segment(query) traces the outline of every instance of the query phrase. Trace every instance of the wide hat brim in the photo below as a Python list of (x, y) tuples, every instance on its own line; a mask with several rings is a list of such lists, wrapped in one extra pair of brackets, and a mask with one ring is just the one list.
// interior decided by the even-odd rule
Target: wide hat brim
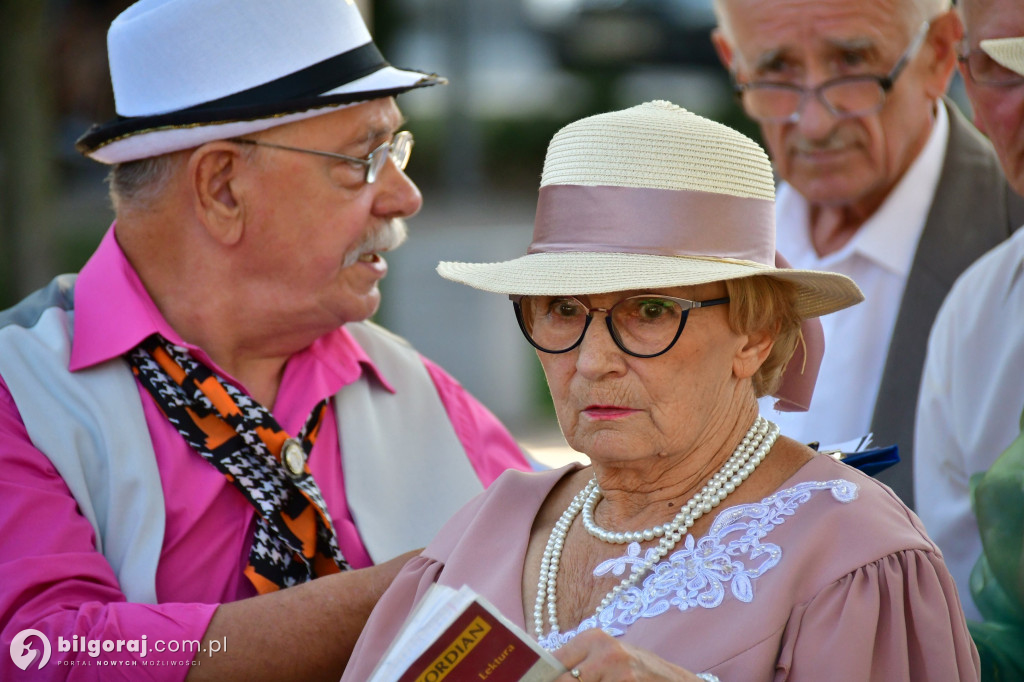
[(669, 256), (629, 253), (589, 252), (537, 252), (504, 262), (488, 263), (440, 262), (436, 271), (444, 278), (489, 292), (513, 295), (582, 295), (696, 285), (761, 275), (791, 282), (797, 289), (796, 311), (803, 318), (813, 318), (849, 307), (862, 301), (865, 297), (852, 279), (837, 273), (772, 267), (756, 262), (692, 256)]
[(414, 89), (447, 83), (446, 79), (437, 75), (385, 65), (374, 73), (322, 93), (294, 93), (282, 99), (269, 99), (266, 92), (224, 103), (214, 103), (153, 116), (119, 117), (93, 126), (76, 141), (76, 150), (100, 163), (112, 164), (147, 158), (198, 146), (205, 143), (261, 131), (272, 127), (321, 115), (357, 103), (401, 94)]
[(1024, 75), (1024, 37), (1009, 37), (1007, 38), (982, 40), (979, 45), (992, 59), (1004, 67), (1011, 70), (1020, 75)]

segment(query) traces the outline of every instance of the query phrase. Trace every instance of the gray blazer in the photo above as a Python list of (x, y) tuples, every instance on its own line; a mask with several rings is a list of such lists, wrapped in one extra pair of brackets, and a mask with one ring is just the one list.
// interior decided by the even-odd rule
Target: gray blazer
[(939, 181), (909, 275), (890, 345), (872, 421), (875, 445), (898, 444), (901, 462), (876, 477), (893, 488), (908, 506), (914, 507), (912, 476), (914, 423), (917, 400), (929, 333), (940, 306), (957, 277), (980, 256), (1003, 241), (1024, 222), (1024, 199), (1015, 194), (1006, 181), (992, 146), (964, 117), (953, 102), (945, 100), (950, 126), (948, 144)]

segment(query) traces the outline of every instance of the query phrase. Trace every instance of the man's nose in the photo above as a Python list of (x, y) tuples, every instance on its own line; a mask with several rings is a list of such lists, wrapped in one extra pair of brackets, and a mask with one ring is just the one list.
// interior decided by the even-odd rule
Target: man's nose
[(807, 91), (794, 115), (794, 121), (799, 132), (807, 139), (816, 140), (827, 137), (835, 125), (838, 119), (829, 109), (821, 98), (820, 93), (813, 91)]
[(397, 166), (393, 160), (389, 157), (380, 172), (374, 184), (377, 195), (374, 202), (373, 209), (374, 214), (382, 218), (407, 218), (416, 214), (420, 209), (423, 202), (422, 195), (416, 184)]

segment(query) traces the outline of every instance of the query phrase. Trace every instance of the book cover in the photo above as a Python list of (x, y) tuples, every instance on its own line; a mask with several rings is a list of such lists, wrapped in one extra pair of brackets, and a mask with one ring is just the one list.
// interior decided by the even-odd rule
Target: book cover
[(435, 585), (410, 617), (371, 679), (376, 682), (549, 682), (565, 671), (564, 667), (528, 635), (498, 612), (492, 605), (467, 587), (457, 591), (451, 588)]

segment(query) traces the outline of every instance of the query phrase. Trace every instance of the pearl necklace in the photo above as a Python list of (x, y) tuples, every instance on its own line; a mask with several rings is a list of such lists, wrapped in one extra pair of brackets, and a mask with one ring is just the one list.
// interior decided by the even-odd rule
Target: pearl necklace
[(558, 633), (556, 586), (561, 555), (567, 534), (576, 516), (583, 512), (583, 524), (588, 533), (605, 542), (616, 544), (647, 541), (660, 537), (659, 545), (642, 564), (633, 566), (630, 575), (612, 589), (602, 600), (595, 615), (610, 605), (621, 592), (635, 585), (639, 579), (671, 551), (699, 518), (716, 507), (746, 479), (764, 459), (779, 435), (779, 426), (759, 416), (730, 457), (701, 490), (686, 503), (671, 521), (652, 528), (629, 532), (614, 532), (603, 529), (594, 522), (593, 512), (602, 494), (596, 479), (592, 479), (574, 498), (551, 531), (542, 559), (534, 612), (535, 630), (538, 640), (543, 638), (545, 605), (552, 634)]

